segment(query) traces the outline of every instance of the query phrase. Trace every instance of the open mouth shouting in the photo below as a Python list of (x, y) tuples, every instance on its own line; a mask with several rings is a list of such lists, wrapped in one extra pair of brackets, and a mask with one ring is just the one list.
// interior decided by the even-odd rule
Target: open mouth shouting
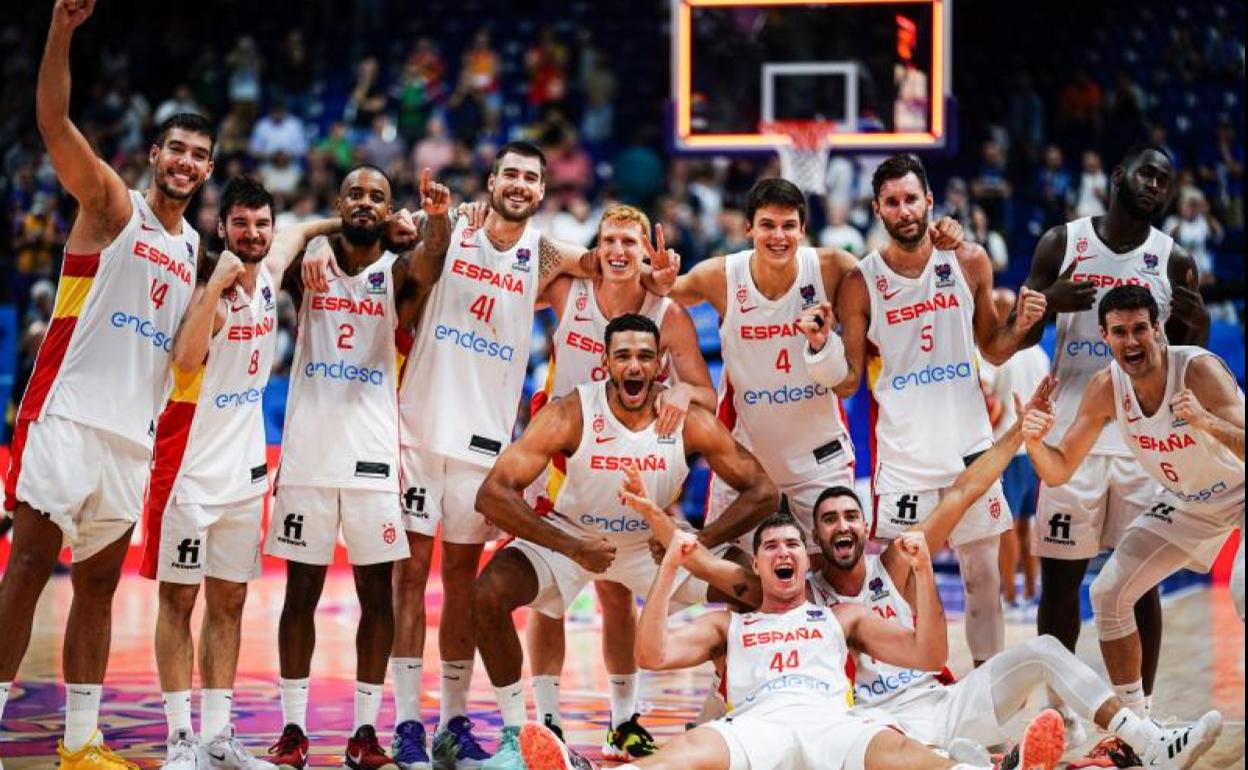
[(773, 567), (773, 571), (781, 586), (790, 586), (798, 577), (796, 564), (786, 560), (775, 564)]
[(620, 398), (625, 408), (636, 409), (643, 405), (646, 399), (648, 388), (648, 384), (644, 377), (637, 375), (625, 375), (620, 381)]
[(857, 544), (857, 537), (850, 533), (844, 533), (834, 536), (831, 542), (831, 550), (833, 559), (837, 562), (848, 562), (853, 558)]
[(1124, 351), (1123, 357), (1124, 363), (1130, 366), (1136, 367), (1145, 363), (1147, 359), (1147, 352), (1142, 348), (1139, 349)]

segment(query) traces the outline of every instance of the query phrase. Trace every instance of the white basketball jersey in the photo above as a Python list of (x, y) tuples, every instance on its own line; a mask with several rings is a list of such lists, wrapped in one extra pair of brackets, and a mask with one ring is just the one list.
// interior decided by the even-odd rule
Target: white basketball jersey
[(487, 468), (510, 442), (526, 374), (539, 276), (538, 255), (541, 232), (529, 225), (515, 245), (504, 253), (495, 249), (483, 230), (471, 228), (463, 219), (454, 228), (443, 271), (423, 311), (412, 361), (406, 368), (400, 395), (404, 444)]
[(729, 388), (721, 390), (721, 398), (731, 397), (734, 436), (758, 458), (772, 480), (781, 485), (796, 483), (814, 476), (819, 466), (832, 461), (853, 462), (853, 451), (839, 400), (830, 389), (813, 381), (802, 359), (806, 339), (796, 323), (805, 310), (827, 300), (816, 249), (804, 246), (797, 250), (798, 276), (785, 294), (773, 301), (757, 289), (750, 271), (751, 249), (725, 256), (726, 284), (729, 294), (720, 328), (721, 348)]
[(305, 293), (299, 313), (299, 325), (284, 426), (279, 484), (339, 488), (369, 489), (398, 492), (398, 460), (399, 434), (397, 402), (396, 315), (392, 269), (397, 256), (388, 252), (356, 275), (331, 277), (328, 293)]
[(132, 216), (111, 244), (95, 254), (65, 254), (52, 319), (38, 354), (18, 415), (20, 419), (37, 420), (49, 413), (120, 435), (150, 449), (155, 435), (155, 421), (170, 389), (169, 369), (174, 337), (195, 286), (199, 233), (183, 218), (180, 235), (167, 232), (138, 191), (130, 190)]
[[(1183, 511), (1218, 513), (1236, 504), (1242, 505), (1245, 495), (1245, 464), (1217, 439), (1175, 417), (1169, 405), (1173, 397), (1184, 388), (1184, 379), (1189, 362), (1195, 358), (1215, 354), (1196, 346), (1171, 346), (1166, 350), (1168, 367), (1166, 391), (1156, 412), (1151, 417), (1143, 414), (1130, 379), (1114, 360), (1109, 366), (1114, 390), (1116, 419), (1120, 436), (1147, 473), (1161, 484), (1170, 504)], [(1239, 398), (1243, 403), (1243, 393), (1240, 389)]]
[(992, 432), (979, 379), (973, 323), (975, 300), (953, 251), (933, 251), (922, 274), (912, 279), (895, 273), (875, 250), (859, 263), (870, 298), (870, 319), (867, 337), (872, 347), (866, 376), (877, 407), (874, 431), (876, 449), (874, 483), (876, 492), (909, 492), (942, 488), (950, 485), (965, 467), (963, 457), (990, 447)]
[[(1159, 308), (1159, 320), (1163, 325), (1169, 317), (1172, 293), (1168, 275), (1168, 261), (1174, 240), (1155, 227), (1139, 247), (1122, 254), (1115, 253), (1099, 239), (1092, 224), (1092, 217), (1085, 217), (1066, 224), (1066, 251), (1058, 274), (1064, 273), (1074, 263), (1073, 281), (1089, 281), (1097, 287), (1096, 305), (1086, 311), (1058, 314), (1056, 324), (1057, 333), (1054, 354), (1054, 373), (1059, 382), (1054, 398), (1055, 425), (1049, 434), (1051, 442), (1060, 441), (1072, 424), (1087, 386), (1093, 375), (1111, 362), (1112, 355), (1100, 332), (1097, 309), (1100, 300), (1109, 289), (1126, 284), (1143, 285), (1149, 289)], [(1127, 455), (1129, 452), (1118, 431), (1106, 427), (1091, 450), (1093, 454)]]
[(638, 468), (652, 499), (664, 508), (679, 498), (688, 471), (681, 433), (665, 439), (655, 433), (653, 421), (642, 430), (632, 432), (615, 417), (608, 402), (606, 381), (579, 385), (576, 389), (580, 400), (583, 426), (579, 446), (567, 459), (563, 479), (554, 474), (548, 492), (554, 510), (551, 514), (552, 523), (574, 531), (605, 536), (621, 542), (644, 541), (650, 537), (650, 528), (642, 517), (618, 499), (618, 492), (625, 479), (623, 470), (627, 465)]
[(761, 715), (780, 709), (796, 706), (814, 709), (829, 716), (846, 713), (853, 703), (846, 671), (848, 649), (841, 626), (830, 609), (807, 602), (785, 613), (731, 613), (727, 640), (725, 686), (730, 717), (748, 712)]
[[(913, 611), (891, 580), (878, 555), (863, 555), (867, 575), (863, 587), (856, 596), (840, 595), (818, 571), (812, 570), (806, 578), (812, 597), (817, 604), (830, 607), (840, 603), (856, 604), (867, 608), (880, 618), (899, 623), (911, 631), (915, 628)], [(897, 666), (877, 660), (863, 652), (854, 657), (854, 695), (856, 704), (871, 706), (884, 706), (904, 702), (941, 687), (942, 683), (935, 673)], [(941, 673), (951, 678), (947, 670)]]
[[(604, 316), (598, 304), (593, 280), (579, 278), (573, 280), (554, 336), (546, 389), (548, 398), (561, 398), (582, 383), (605, 381), (608, 375), (602, 364), (605, 347), (604, 339), (609, 319)], [(670, 299), (647, 293), (639, 312), (661, 328), (665, 316), (672, 303)]]
[(220, 298), (226, 314), (225, 324), (211, 339), (205, 362), (192, 374), (174, 370), (174, 389), (158, 423), (149, 494), (162, 512), (170, 494), (179, 502), (213, 505), (232, 503), (266, 493), (268, 489), (266, 449), (261, 399), (269, 378), (275, 352), (277, 323), (276, 302), (277, 287), (263, 263), (258, 271), (254, 296), (247, 296), (236, 286)]

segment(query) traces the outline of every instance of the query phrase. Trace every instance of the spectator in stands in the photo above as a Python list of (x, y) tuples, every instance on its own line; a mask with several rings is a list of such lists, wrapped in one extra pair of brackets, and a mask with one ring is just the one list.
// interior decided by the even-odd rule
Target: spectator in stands
[(352, 165), (354, 161), (355, 142), (351, 138), (347, 125), (341, 121), (337, 121), (332, 124), (328, 133), (317, 145), (315, 149), (317, 155), (327, 158), (332, 165), (340, 171), (344, 171)]
[(946, 184), (943, 204), (937, 207), (937, 216), (948, 216), (962, 223), (970, 222), (970, 201), (967, 183), (960, 177), (955, 176), (950, 178)]
[(585, 196), (594, 182), (591, 157), (580, 145), (576, 131), (568, 123), (563, 126), (551, 132), (546, 138), (549, 143), (546, 148), (546, 179), (547, 195), (555, 198), (557, 203), (568, 204), (575, 198)]
[(1203, 145), (1199, 163), (1200, 180), (1215, 203), (1215, 210), (1228, 227), (1238, 229), (1244, 226), (1242, 185), (1243, 181), (1244, 147), (1242, 142), (1236, 141), (1235, 128), (1229, 117), (1224, 115), (1219, 120), (1215, 142), (1211, 145)]
[(292, 196), (299, 187), (303, 178), (303, 173), (301, 168), (285, 150), (277, 150), (258, 168), (258, 175), (267, 190), (284, 203)]
[(1087, 140), (1086, 134), (1090, 132), (1099, 136), (1103, 95), (1101, 86), (1094, 80), (1086, 69), (1080, 69), (1072, 80), (1062, 87), (1059, 94), (1058, 126), (1063, 132), (1063, 137)]
[(1045, 106), (1044, 101), (1037, 91), (1029, 73), (1023, 72), (1019, 74), (1015, 89), (1010, 98), (1010, 114), (1009, 127), (1010, 133), (1019, 143), (1019, 151), (1029, 165), (1035, 164), (1045, 139)]
[(273, 100), (267, 113), (256, 122), (250, 136), (249, 152), (257, 161), (265, 161), (280, 152), (285, 154), (288, 159), (300, 159), (306, 154), (308, 147), (307, 131), (301, 119), (289, 111), (283, 99), (278, 98)]
[(1064, 159), (1061, 149), (1053, 143), (1045, 147), (1043, 167), (1038, 172), (1037, 182), (1039, 198), (1039, 221), (1033, 224), (1032, 232), (1037, 235), (1058, 224), (1063, 223), (1069, 219), (1070, 208), (1074, 197), (1073, 181), (1070, 174), (1064, 166)]
[(719, 236), (719, 214), (724, 205), (722, 188), (714, 164), (708, 161), (694, 163), (690, 169), (688, 188), (689, 198), (694, 207), (697, 225), (701, 237), (709, 241)]
[(24, 327), (36, 323), (50, 323), (54, 310), (56, 289), (54, 284), (50, 279), (44, 278), (38, 280), (31, 286), (29, 294), (29, 304), (22, 320)]
[(718, 255), (725, 255), (753, 248), (753, 241), (746, 233), (748, 222), (742, 209), (734, 205), (730, 204), (724, 206), (719, 213), (717, 233), (708, 243), (706, 250), (707, 256)]
[(271, 83), (274, 87), (273, 98), (284, 102), (290, 112), (304, 119), (312, 118), (319, 110), (319, 105), (315, 105), (312, 100), (313, 80), (313, 64), (309, 56), (303, 30), (298, 27), (288, 31), (278, 51), (273, 63)]
[(393, 177), (397, 174), (406, 156), (406, 151), (393, 122), (384, 114), (374, 115), (371, 130), (359, 147), (357, 153), (359, 160), (377, 167)]
[(865, 241), (860, 231), (848, 222), (849, 208), (846, 203), (829, 199), (826, 206), (827, 212), (827, 224), (819, 234), (818, 245), (824, 247), (833, 247), (842, 249), (860, 257), (865, 256)]
[(689, 206), (670, 195), (663, 195), (657, 201), (658, 222), (662, 227), (667, 246), (677, 251), (682, 257), (682, 272), (706, 256), (696, 236), (692, 212)]
[(971, 189), (974, 202), (984, 207), (991, 221), (1001, 224), (1008, 232), (1010, 228), (1011, 210), (1010, 204), (1013, 193), (1013, 188), (1007, 174), (1005, 153), (999, 142), (992, 140), (983, 143), (981, 162), (978, 175), (972, 180)]
[(426, 125), (424, 137), (416, 144), (413, 150), (413, 165), (417, 172), (424, 168), (430, 168), (434, 176), (440, 178), (442, 169), (450, 164), (454, 158), (454, 144), (447, 134), (445, 121), (439, 116), (435, 115), (430, 119)]
[(1001, 234), (991, 228), (989, 219), (983, 207), (974, 204), (970, 210), (969, 224), (965, 233), (966, 238), (982, 245), (988, 254), (995, 274), (999, 275), (1007, 269), (1009, 262), (1009, 255), (1006, 240)]
[(244, 126), (248, 126), (256, 115), (261, 94), (261, 75), (263, 67), (263, 60), (255, 41), (250, 35), (242, 35), (238, 39), (234, 47), (226, 56), (225, 63), (228, 70), (228, 98), (231, 109), (242, 117)]
[(566, 98), (568, 89), (567, 75), (568, 55), (566, 47), (558, 41), (553, 28), (548, 25), (541, 28), (538, 41), (527, 50), (525, 56), (525, 65), (529, 80), (528, 93), (528, 100), (533, 118), (542, 115), (547, 108), (561, 106)]
[(432, 97), (423, 74), (417, 64), (410, 57), (390, 91), (390, 99), (396, 119), (396, 126), (400, 139), (406, 146), (410, 146), (423, 137), (432, 106)]
[(610, 141), (615, 134), (615, 102), (617, 86), (617, 79), (605, 52), (593, 47), (585, 54), (588, 61), (587, 70), (583, 75), (581, 87), (584, 97), (584, 107), (580, 123), (582, 136), (589, 147), (596, 147)]
[(481, 27), (474, 35), (472, 45), (464, 54), (462, 60), (462, 84), (482, 112), (496, 113), (500, 111), (502, 106), (501, 89), (501, 57), (492, 49), (489, 30)]
[(155, 125), (159, 125), (175, 114), (188, 113), (204, 114), (205, 110), (195, 99), (189, 84), (184, 82), (175, 86), (173, 93), (158, 105), (152, 117), (152, 121)]
[(552, 238), (570, 243), (588, 247), (597, 235), (600, 215), (583, 195), (575, 194), (550, 217), (549, 233)]
[(418, 38), (413, 49), (409, 54), (407, 64), (413, 65), (424, 81), (427, 90), (433, 99), (439, 98), (442, 94), (443, 83), (446, 67), (445, 61), (431, 37), (423, 36)]
[(275, 231), (311, 220), (319, 218), (316, 196), (304, 186), (297, 191), (291, 200), (290, 207), (276, 216), (274, 220), (274, 227)]
[(12, 245), (16, 256), (15, 265), (18, 272), (32, 282), (36, 279), (53, 275), (55, 266), (54, 262), (65, 242), (67, 234), (67, 225), (54, 207), (55, 198), (49, 193), (41, 191), (35, 194), (28, 210), (20, 213), (14, 223)]
[(357, 69), (357, 76), (344, 109), (344, 120), (352, 131), (360, 135), (366, 134), (372, 126), (375, 117), (385, 111), (387, 98), (380, 84), (379, 64), (375, 57), (367, 56), (360, 60)]
[(1223, 234), (1223, 229), (1218, 220), (1209, 213), (1205, 196), (1198, 189), (1188, 189), (1181, 194), (1178, 215), (1169, 217), (1164, 226), (1165, 231), (1192, 256), (1200, 273), (1200, 281), (1202, 285), (1212, 284), (1215, 280), (1214, 259), (1210, 246), (1221, 241)]
[(1108, 179), (1103, 169), (1101, 157), (1096, 151), (1088, 150), (1082, 154), (1082, 166), (1074, 213), (1076, 217), (1097, 216), (1106, 213), (1108, 200)]

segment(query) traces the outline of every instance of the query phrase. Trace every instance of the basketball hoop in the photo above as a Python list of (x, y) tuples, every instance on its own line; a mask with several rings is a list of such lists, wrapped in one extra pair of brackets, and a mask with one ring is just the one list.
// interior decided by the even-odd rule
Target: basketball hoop
[(826, 195), (826, 179), (829, 151), (828, 135), (835, 130), (835, 122), (819, 120), (783, 120), (762, 123), (759, 128), (763, 133), (775, 135), (778, 141), (775, 148), (781, 160), (782, 176), (796, 185), (805, 193)]

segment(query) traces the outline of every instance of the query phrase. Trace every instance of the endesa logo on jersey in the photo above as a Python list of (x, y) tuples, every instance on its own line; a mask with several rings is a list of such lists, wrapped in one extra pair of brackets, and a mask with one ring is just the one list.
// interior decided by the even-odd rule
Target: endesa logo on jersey
[(174, 259), (156, 247), (136, 240), (133, 252), (134, 256), (143, 259), (176, 276), (184, 285), (190, 285), (193, 280), (192, 268), (182, 261)]
[(961, 307), (956, 294), (951, 292), (936, 293), (932, 298), (926, 300), (886, 311), (886, 322), (889, 326), (916, 320), (927, 314)]
[(153, 346), (162, 350), (166, 353), (171, 353), (173, 344), (173, 337), (160, 330), (150, 321), (131, 314), (119, 311), (113, 313), (110, 319), (112, 325), (119, 329), (128, 329), (140, 337), (151, 342)]
[(1226, 492), (1230, 487), (1226, 481), (1219, 481), (1208, 487), (1190, 493), (1170, 486), (1166, 484), (1166, 490), (1184, 502), (1191, 503), (1202, 503), (1207, 502), (1217, 495)]
[(627, 514), (616, 517), (610, 517), (585, 513), (579, 517), (580, 524), (585, 527), (611, 533), (628, 533), (649, 531), (650, 527), (647, 522), (633, 517)]
[(341, 360), (330, 362), (309, 362), (304, 368), (304, 376), (310, 379), (317, 378), (342, 381), (357, 382), (375, 386), (381, 386), (385, 384), (385, 374), (382, 370), (353, 365)]
[(1064, 346), (1063, 350), (1068, 357), (1083, 357), (1108, 358), (1112, 356), (1111, 350), (1105, 342), (1098, 340), (1071, 340)]
[(477, 335), (475, 331), (465, 331), (452, 327), (439, 324), (434, 331), (436, 341), (448, 341), (452, 344), (476, 354), (509, 362), (513, 360), (515, 353), (514, 346), (500, 344)]
[(868, 682), (856, 682), (855, 687), (855, 693), (860, 700), (869, 701), (887, 696), (903, 690), (914, 684), (928, 679), (929, 675), (921, 671), (910, 669), (904, 669), (888, 673), (881, 673)]
[(524, 276), (513, 276), (510, 272), (505, 274), (496, 272), (488, 268), (460, 259), (455, 259), (452, 263), (451, 270), (452, 274), (462, 276), (470, 280), (480, 282), (505, 291), (520, 294), (524, 294)]
[(829, 396), (831, 392), (828, 388), (817, 383), (811, 383), (802, 387), (792, 386), (783, 386), (769, 390), (742, 390), (741, 394), (743, 402), (748, 405), (766, 405), (771, 406), (795, 404), (810, 400)]
[(902, 374), (895, 375), (891, 381), (892, 389), (902, 391), (909, 387), (920, 387), (945, 382), (971, 378), (974, 373), (974, 368), (971, 363), (966, 361), (944, 365), (930, 365)]
[(262, 399), (263, 395), (263, 390), (252, 387), (245, 390), (233, 393), (223, 393), (219, 394), (214, 398), (213, 403), (217, 409), (223, 409), (239, 407), (247, 405), (259, 403)]
[(227, 340), (234, 341), (245, 341), (259, 338), (273, 331), (275, 327), (275, 322), (272, 316), (267, 316), (258, 323), (233, 325), (227, 328)]
[(338, 312), (350, 314), (382, 317), (385, 313), (385, 307), (381, 302), (365, 298), (358, 301), (345, 297), (321, 294), (316, 294), (311, 297), (311, 309), (317, 311)]

